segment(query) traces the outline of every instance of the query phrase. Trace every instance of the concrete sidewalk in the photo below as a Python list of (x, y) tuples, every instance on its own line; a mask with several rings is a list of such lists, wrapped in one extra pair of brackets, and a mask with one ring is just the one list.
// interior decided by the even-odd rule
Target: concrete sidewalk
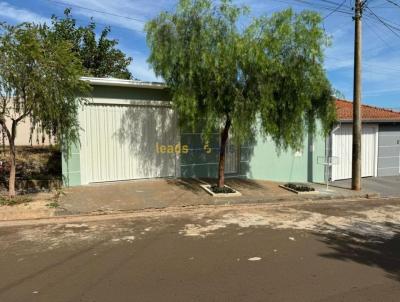
[(227, 179), (225, 183), (243, 194), (239, 197), (217, 198), (211, 196), (200, 187), (202, 181), (191, 179), (157, 179), (97, 184), (70, 188), (65, 190), (65, 194), (60, 199), (60, 209), (56, 214), (61, 215), (97, 213), (120, 211), (132, 211), (144, 209), (204, 205), (259, 203), (287, 201), (357, 198), (364, 198), (368, 196), (378, 196), (372, 192), (354, 192), (348, 189), (336, 188), (326, 192), (324, 185), (312, 184), (321, 194), (303, 195), (298, 195), (279, 187), (280, 183), (256, 180), (236, 179)]
[[(365, 191), (374, 192), (379, 193), (383, 197), (400, 197), (400, 176), (389, 176), (385, 177), (370, 177), (362, 179), (362, 186)], [(341, 180), (330, 183), (334, 187), (340, 188), (344, 189), (351, 188), (351, 179), (347, 179), (345, 180)]]

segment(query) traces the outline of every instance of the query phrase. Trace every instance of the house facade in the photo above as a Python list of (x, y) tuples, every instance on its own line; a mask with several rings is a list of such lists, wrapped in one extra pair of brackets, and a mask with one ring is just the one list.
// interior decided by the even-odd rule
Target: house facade
[[(393, 176), (400, 175), (400, 112), (385, 109), (366, 105), (363, 105), (361, 109), (362, 117), (362, 177)], [(330, 156), (332, 156), (334, 164), (331, 169), (331, 181), (351, 178), (352, 154), (352, 124), (353, 106), (352, 102), (341, 100), (336, 101), (338, 123), (332, 132), (331, 136), (327, 142)]]
[[(166, 177), (201, 178), (217, 178), (219, 150), (219, 133), (214, 133), (207, 145), (203, 141), (199, 131), (189, 131), (178, 127), (178, 118), (170, 103), (167, 87), (162, 84), (127, 80), (92, 78), (82, 78), (93, 86), (92, 97), (87, 105), (81, 107), (79, 113), (80, 131), (80, 144), (71, 147), (69, 158), (63, 160), (63, 178), (67, 186), (85, 185), (94, 183)], [(318, 159), (326, 155), (326, 142), (324, 137), (318, 135), (314, 137), (305, 137), (303, 149), (278, 152), (270, 139), (264, 139), (260, 136), (253, 139), (251, 143), (238, 146), (228, 143), (225, 171), (227, 177), (242, 177), (287, 182), (324, 182), (324, 166), (318, 163)]]

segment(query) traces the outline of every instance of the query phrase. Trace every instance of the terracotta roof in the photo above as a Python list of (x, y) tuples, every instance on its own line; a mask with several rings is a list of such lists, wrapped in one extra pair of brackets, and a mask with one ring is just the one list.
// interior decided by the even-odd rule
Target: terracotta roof
[[(372, 121), (376, 120), (377, 121), (400, 121), (400, 112), (392, 111), (394, 110), (387, 109), (366, 105), (362, 105), (362, 120)], [(336, 101), (337, 117), (339, 121), (347, 121), (352, 120), (353, 112), (353, 103), (345, 100), (337, 99)]]

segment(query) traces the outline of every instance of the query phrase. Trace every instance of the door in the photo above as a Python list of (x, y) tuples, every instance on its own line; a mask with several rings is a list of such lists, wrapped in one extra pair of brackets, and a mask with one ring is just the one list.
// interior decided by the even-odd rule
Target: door
[[(332, 156), (338, 158), (337, 164), (332, 166), (332, 180), (348, 179), (352, 177), (352, 125), (342, 125), (332, 134)], [(362, 177), (376, 176), (377, 152), (377, 135), (378, 129), (377, 125), (363, 125), (362, 130), (362, 167), (361, 169)]]
[(102, 182), (148, 178), (175, 176), (176, 166), (176, 156), (174, 147), (177, 143), (177, 131), (175, 115), (170, 107), (152, 106), (114, 105), (92, 104), (85, 107), (81, 115), (81, 125), (83, 125), (82, 137), (81, 160), (82, 183)]
[(367, 125), (363, 127), (362, 138), (362, 177), (376, 176), (377, 158), (377, 126), (373, 125)]

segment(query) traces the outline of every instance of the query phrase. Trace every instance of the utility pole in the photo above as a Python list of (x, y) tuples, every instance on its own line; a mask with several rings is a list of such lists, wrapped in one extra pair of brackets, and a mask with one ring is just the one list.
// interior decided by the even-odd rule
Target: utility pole
[(355, 24), (355, 33), (354, 56), (354, 83), (353, 106), (353, 132), (352, 155), (352, 190), (361, 190), (361, 139), (362, 135), (361, 98), (362, 91), (361, 84), (361, 74), (362, 52), (362, 22), (361, 22), (363, 6), (366, 1), (359, 0), (355, 0), (355, 14), (354, 18)]

